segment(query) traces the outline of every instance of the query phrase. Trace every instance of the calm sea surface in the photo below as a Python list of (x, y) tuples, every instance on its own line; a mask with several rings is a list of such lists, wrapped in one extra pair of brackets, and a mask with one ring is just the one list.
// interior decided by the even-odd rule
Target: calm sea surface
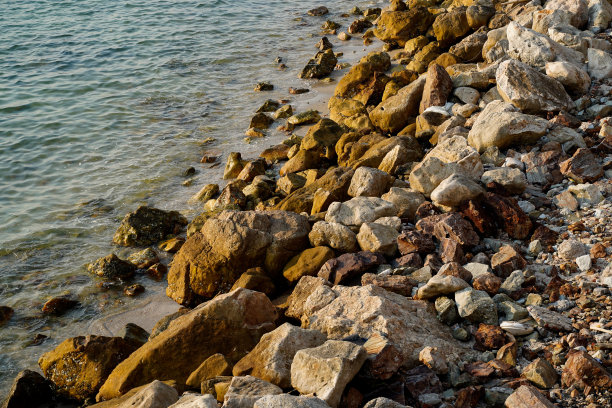
[[(84, 334), (91, 319), (130, 308), (142, 300), (124, 297), (120, 288), (100, 289), (100, 282), (87, 274), (84, 264), (112, 252), (126, 257), (131, 250), (111, 246), (111, 238), (121, 218), (140, 204), (180, 210), (190, 218), (198, 210), (186, 202), (202, 185), (218, 180), (223, 168), (199, 164), (202, 153), (226, 154), (231, 151), (243, 151), (247, 157), (283, 139), (277, 132), (248, 146), (242, 141), (251, 115), (266, 98), (288, 98), (287, 88), (313, 85), (297, 79), (297, 73), (314, 53), (320, 26), (328, 17), (346, 26), (353, 18), (339, 16), (357, 5), (368, 8), (377, 2), (338, 0), (328, 4), (332, 14), (324, 17), (307, 17), (306, 10), (323, 4), (314, 1), (278, 0), (253, 1), (191, 0), (1, 0), (0, 5), (0, 304), (15, 308), (15, 315), (0, 331), (0, 398), (16, 373), (25, 367), (34, 368), (39, 356), (67, 337)], [(79, 300), (82, 306), (61, 317), (44, 317), (39, 309), (50, 297), (68, 294)], [(134, 280), (145, 285), (148, 294), (162, 292), (164, 284), (143, 277)], [(253, 85), (265, 79), (275, 84), (275, 92), (253, 93)], [(191, 186), (185, 188), (183, 172), (192, 165), (197, 171)], [(305, 110), (316, 90), (291, 103)], [(289, 68), (280, 72), (274, 59), (280, 55)], [(49, 337), (38, 346), (32, 339), (39, 334)]]

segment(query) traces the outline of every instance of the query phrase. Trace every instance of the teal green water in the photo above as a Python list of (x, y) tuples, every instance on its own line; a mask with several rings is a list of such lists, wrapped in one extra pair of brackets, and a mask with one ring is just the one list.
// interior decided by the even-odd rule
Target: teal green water
[[(250, 116), (266, 98), (287, 98), (287, 87), (308, 85), (296, 75), (315, 50), (313, 46), (323, 18), (309, 17), (305, 11), (321, 4), (313, 1), (131, 0), (127, 1), (87, 0), (1, 0), (0, 5), (0, 304), (15, 308), (15, 317), (0, 329), (0, 395), (14, 376), (22, 368), (34, 367), (39, 356), (65, 338), (83, 333), (90, 319), (128, 307), (136, 301), (122, 296), (120, 288), (102, 290), (83, 268), (86, 263), (112, 251), (127, 257), (128, 250), (111, 246), (112, 235), (123, 215), (144, 203), (166, 209), (179, 209), (189, 216), (195, 211), (186, 201), (205, 183), (219, 180), (221, 168), (197, 163), (205, 152), (225, 154), (234, 150), (255, 152), (281, 140), (275, 133), (247, 148), (242, 141)], [(82, 306), (62, 317), (44, 317), (39, 309), (48, 298), (69, 293), (80, 301)], [(350, 18), (338, 16), (356, 4), (352, 1), (342, 0), (327, 5), (332, 11), (330, 17), (348, 24)], [(276, 85), (276, 91), (264, 95), (252, 91), (255, 82), (268, 79)], [(191, 165), (198, 170), (192, 187), (182, 187), (183, 171)], [(163, 289), (163, 284), (140, 278), (150, 294)], [(32, 338), (38, 333), (50, 337), (40, 346), (32, 346)], [(280, 72), (274, 59), (281, 56), (289, 68)], [(209, 137), (215, 141), (202, 144)]]

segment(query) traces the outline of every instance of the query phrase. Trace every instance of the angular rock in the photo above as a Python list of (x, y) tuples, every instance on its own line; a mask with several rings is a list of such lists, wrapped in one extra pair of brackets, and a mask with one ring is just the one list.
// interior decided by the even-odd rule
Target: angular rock
[(325, 221), (330, 223), (335, 222), (351, 227), (358, 227), (367, 222), (372, 222), (382, 217), (393, 216), (397, 215), (397, 210), (392, 203), (376, 197), (355, 197), (345, 202), (335, 202), (330, 205), (325, 216)]
[(196, 394), (184, 393), (175, 404), (174, 404), (167, 408), (218, 408), (217, 400), (211, 394), (201, 395)]
[(481, 182), (485, 185), (491, 182), (494, 182), (504, 187), (509, 192), (513, 194), (521, 194), (525, 189), (527, 185), (527, 180), (524, 174), (520, 169), (508, 167), (500, 167), (502, 168), (497, 168), (484, 172), (481, 178)]
[(327, 50), (319, 52), (310, 60), (299, 75), (299, 78), (306, 79), (314, 78), (319, 79), (329, 75), (334, 69), (337, 62), (337, 59), (334, 53), (331, 49), (327, 49)]
[(369, 401), (365, 406), (364, 404), (364, 408), (405, 408), (405, 405), (400, 404), (390, 399), (384, 397), (380, 397)]
[(114, 243), (125, 246), (144, 246), (153, 244), (162, 240), (169, 234), (177, 234), (183, 226), (187, 225), (187, 219), (176, 211), (166, 211), (146, 206), (140, 206), (137, 210), (126, 215), (122, 221), (113, 238)]
[(330, 119), (323, 118), (308, 130), (301, 143), (301, 149), (306, 150), (314, 150), (319, 151), (322, 156), (332, 159), (335, 157), (335, 152), (334, 147), (344, 132), (342, 128), (337, 123)]
[(532, 305), (527, 307), (527, 309), (531, 317), (537, 322), (539, 326), (552, 331), (573, 331), (572, 320), (569, 318), (559, 313), (537, 306)]
[(420, 299), (428, 299), (435, 298), (442, 295), (452, 294), (470, 286), (467, 282), (460, 278), (453, 276), (439, 275), (435, 275), (424, 286), (420, 287), (417, 293), (417, 297)]
[(437, 64), (431, 64), (427, 71), (425, 84), (419, 109), (419, 113), (423, 113), (428, 108), (432, 106), (444, 106), (446, 103), (453, 88), (453, 82), (449, 75), (443, 67)]
[(522, 111), (528, 113), (539, 113), (549, 111), (567, 111), (571, 110), (573, 106), (573, 102), (559, 81), (540, 73), (535, 69), (522, 62), (514, 60), (509, 60), (501, 63), (496, 72), (496, 78), (498, 90), (504, 100), (511, 103)]
[(603, 168), (599, 163), (597, 158), (593, 155), (589, 149), (583, 148), (579, 148), (571, 158), (560, 163), (560, 170), (562, 174), (578, 183), (584, 183), (593, 182), (603, 177), (604, 172)]
[(348, 191), (349, 196), (354, 197), (362, 196), (371, 197), (379, 197), (388, 190), (394, 180), (394, 178), (384, 171), (368, 167), (359, 167), (355, 172), (351, 181)]
[(373, 223), (363, 223), (357, 235), (357, 240), (362, 251), (379, 252), (392, 257), (397, 251), (397, 244), (396, 240), (399, 234), (395, 228), (375, 222)]
[(499, 326), (480, 323), (477, 331), (474, 336), (476, 342), (476, 346), (481, 350), (495, 350), (501, 348), (506, 342), (506, 333)]
[(313, 248), (309, 248), (292, 258), (283, 269), (283, 276), (290, 282), (297, 282), (301, 277), (306, 275), (313, 276), (317, 273), (323, 264), (334, 257), (334, 253), (330, 248), (323, 246), (318, 246)]
[(336, 285), (359, 276), (373, 268), (381, 264), (385, 261), (384, 257), (380, 254), (367, 251), (360, 251), (362, 252), (343, 254), (336, 258), (331, 259), (322, 266), (318, 273), (318, 277), (322, 278)]
[(305, 217), (290, 212), (280, 211), (245, 211), (241, 212), (225, 211), (215, 217), (208, 219), (200, 232), (189, 237), (179, 252), (175, 255), (168, 277), (167, 295), (179, 303), (184, 305), (196, 303), (201, 300), (229, 290), (240, 275), (248, 269), (263, 266), (268, 273), (275, 274), (281, 271), (286, 262), (305, 248), (308, 243), (309, 226)]
[(251, 375), (276, 385), (282, 388), (289, 388), (291, 384), (291, 364), (296, 353), (300, 350), (319, 346), (324, 343), (326, 339), (325, 335), (315, 330), (302, 329), (286, 323), (273, 331), (263, 335), (258, 345), (233, 367), (233, 376)]
[(389, 98), (382, 102), (373, 110), (369, 114), (370, 119), (375, 126), (385, 132), (395, 133), (401, 130), (408, 125), (412, 118), (415, 118), (419, 112), (419, 106), (425, 85), (426, 81), (426, 76), (421, 76), (410, 84), (400, 89), (396, 95)]
[(491, 266), (499, 276), (505, 279), (507, 277), (514, 271), (524, 269), (527, 265), (527, 261), (512, 247), (508, 245), (503, 245), (491, 258)]
[(413, 287), (418, 283), (413, 279), (407, 276), (397, 275), (378, 275), (370, 273), (367, 273), (362, 276), (361, 281), (362, 286), (373, 285), (380, 287), (391, 292), (399, 294), (407, 297), (411, 296)]
[(536, 388), (530, 385), (522, 385), (505, 400), (505, 408), (556, 408), (557, 406), (551, 402)]
[(545, 134), (548, 127), (548, 121), (538, 117), (517, 112), (513, 105), (507, 102), (497, 100), (488, 104), (485, 108), (478, 116), (468, 135), (468, 143), (481, 153), (490, 147), (497, 147), (501, 149), (514, 145), (518, 145), (534, 143), (538, 140)]
[(545, 66), (546, 75), (558, 81), (567, 89), (569, 93), (575, 97), (579, 97), (585, 94), (589, 90), (591, 83), (591, 79), (586, 71), (568, 62), (559, 61), (557, 62), (547, 62)]
[(412, 222), (414, 221), (416, 210), (425, 201), (425, 197), (421, 193), (404, 188), (392, 187), (389, 191), (381, 196), (382, 199), (391, 203), (396, 207), (397, 211), (396, 215), (401, 218), (405, 218)]
[(42, 355), (38, 363), (45, 377), (52, 381), (60, 395), (82, 401), (93, 398), (116, 366), (133, 352), (138, 346), (119, 337), (87, 336), (80, 336), (68, 339), (61, 343), (53, 350)]
[(338, 406), (345, 387), (350, 382), (360, 369), (367, 357), (366, 350), (362, 347), (346, 341), (329, 340), (322, 345), (314, 348), (302, 349), (296, 353), (291, 366), (291, 385), (302, 394), (311, 394), (323, 400), (329, 405), (334, 408)]
[(589, 47), (587, 56), (588, 58), (588, 72), (591, 78), (595, 80), (601, 80), (612, 76), (612, 55), (602, 50), (595, 49)]
[[(264, 294), (240, 288), (230, 293), (221, 295), (173, 321), (171, 325), (132, 354), (114, 369), (98, 393), (97, 400), (105, 400), (119, 396), (131, 389), (157, 378), (171, 379), (184, 384), (189, 375), (197, 368), (201, 361), (216, 353), (221, 353), (234, 362), (242, 357), (256, 345), (262, 335), (274, 329), (277, 313), (274, 306)], [(182, 344), (179, 349), (175, 344)], [(194, 359), (194, 354), (200, 358)]]
[(506, 197), (492, 193), (485, 193), (485, 206), (491, 210), (498, 223), (511, 238), (524, 239), (528, 236), (533, 226), (529, 217), (520, 207), (514, 198)]
[(35, 407), (43, 405), (48, 405), (51, 401), (54, 395), (53, 383), (38, 373), (30, 370), (23, 370), (15, 378), (11, 387), (2, 405), (2, 408), (12, 408)]
[(309, 239), (312, 246), (327, 246), (332, 248), (341, 252), (356, 252), (358, 249), (356, 235), (350, 228), (338, 223), (329, 223), (325, 221), (317, 221), (313, 226), (311, 231), (309, 234)]
[(468, 287), (468, 288), (455, 292), (455, 300), (460, 316), (474, 323), (484, 323), (492, 325), (498, 325), (498, 320), (497, 309), (495, 303), (486, 292), (475, 290)]
[(201, 365), (196, 368), (189, 376), (186, 381), (186, 385), (193, 388), (198, 389), (200, 388), (202, 382), (218, 376), (227, 376), (232, 374), (232, 367), (231, 362), (229, 362), (223, 354), (217, 353), (204, 360)]
[(322, 400), (315, 397), (295, 396), (287, 394), (283, 394), (279, 395), (271, 395), (265, 396), (257, 400), (253, 406), (253, 408), (329, 408), (329, 405)]
[(431, 193), (431, 198), (434, 203), (439, 206), (443, 206), (453, 208), (465, 201), (473, 199), (483, 194), (484, 190), (481, 186), (470, 178), (461, 174), (453, 174), (441, 182)]
[(562, 241), (558, 248), (558, 253), (561, 258), (568, 260), (574, 260), (579, 257), (588, 254), (588, 250), (585, 245), (581, 242), (575, 239), (570, 239)]
[(407, 11), (398, 11), (382, 13), (378, 21), (374, 34), (381, 40), (385, 42), (394, 42), (403, 47), (408, 40), (426, 32), (434, 20), (434, 16), (424, 7), (414, 7)]
[(609, 389), (612, 385), (612, 377), (603, 366), (587, 353), (586, 351), (574, 349), (568, 353), (561, 379), (562, 384), (567, 387), (575, 385), (581, 388), (589, 387), (593, 387), (597, 389)]
[(109, 255), (98, 259), (87, 266), (88, 271), (100, 277), (107, 279), (127, 279), (132, 277), (137, 268), (135, 265), (130, 262), (122, 260), (114, 254)]
[(432, 234), (441, 241), (446, 238), (451, 239), (463, 246), (470, 247), (479, 244), (479, 238), (469, 221), (465, 220), (459, 213), (446, 213), (448, 214), (435, 215), (419, 220), (416, 225), (417, 229), (422, 231), (427, 234)]
[(250, 408), (261, 398), (268, 395), (277, 395), (282, 394), (282, 389), (272, 384), (249, 375), (245, 376), (237, 376), (233, 377), (227, 391), (224, 396), (224, 400), (223, 407), (230, 408)]
[(538, 358), (525, 367), (522, 372), (521, 375), (540, 388), (547, 389), (553, 387), (556, 382), (557, 382), (558, 376), (554, 368), (546, 359)]
[(439, 14), (433, 23), (432, 27), (437, 40), (444, 43), (449, 43), (463, 36), (469, 32), (470, 28), (466, 14), (466, 7), (457, 7), (446, 13)]
[(431, 236), (415, 230), (403, 231), (398, 237), (397, 240), (399, 250), (402, 255), (407, 255), (413, 253), (419, 253), (426, 254), (435, 251), (435, 245)]

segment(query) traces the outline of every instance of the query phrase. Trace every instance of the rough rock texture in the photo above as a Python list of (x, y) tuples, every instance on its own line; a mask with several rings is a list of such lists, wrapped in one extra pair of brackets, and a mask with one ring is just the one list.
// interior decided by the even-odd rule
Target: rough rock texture
[(303, 79), (318, 78), (322, 78), (330, 74), (334, 69), (337, 62), (334, 52), (330, 49), (317, 53), (307, 64), (299, 75), (299, 77)]
[(571, 158), (560, 163), (560, 169), (561, 173), (578, 183), (585, 183), (597, 181), (599, 179), (604, 175), (604, 169), (599, 163), (597, 158), (593, 155), (589, 149), (583, 148), (579, 148)]
[(120, 259), (114, 253), (98, 259), (87, 266), (89, 272), (106, 279), (128, 279), (133, 275), (137, 268), (135, 265), (130, 262)]
[(546, 75), (560, 82), (567, 90), (572, 95), (578, 97), (584, 95), (590, 87), (591, 83), (591, 79), (586, 71), (568, 62), (559, 61), (557, 62), (547, 62), (545, 66)]
[(174, 388), (160, 381), (156, 380), (139, 390), (133, 395), (121, 403), (117, 408), (166, 408), (178, 401), (178, 393)]
[(389, 191), (381, 196), (382, 199), (391, 203), (396, 207), (397, 211), (396, 215), (401, 218), (405, 218), (412, 222), (413, 222), (417, 208), (425, 201), (425, 197), (420, 193), (406, 188), (392, 187)]
[(563, 369), (561, 381), (563, 385), (568, 386), (576, 385), (582, 388), (586, 387), (603, 388), (603, 389), (612, 387), (612, 377), (605, 368), (585, 351), (581, 350), (571, 350), (568, 354), (564, 369)]
[(286, 323), (273, 331), (263, 335), (258, 345), (236, 364), (233, 369), (233, 376), (251, 375), (276, 385), (282, 388), (289, 388), (291, 384), (291, 364), (296, 353), (300, 350), (319, 346), (324, 343), (326, 339), (325, 335), (318, 331), (303, 329)]
[(397, 244), (396, 239), (399, 234), (396, 228), (374, 222), (375, 223), (365, 223), (361, 225), (357, 238), (360, 247), (363, 251), (378, 252), (382, 253), (388, 256), (393, 256), (397, 251)]
[(109, 375), (118, 364), (125, 359), (138, 347), (134, 344), (119, 337), (87, 336), (87, 337), (80, 336), (68, 339), (61, 343), (53, 350), (42, 355), (38, 363), (44, 375), (56, 385), (59, 394), (82, 401), (94, 397)]
[(469, 200), (476, 198), (484, 193), (484, 189), (477, 183), (470, 178), (460, 174), (453, 174), (440, 183), (431, 193), (431, 199), (436, 205), (440, 205), (448, 207), (456, 207), (463, 202)]
[(455, 300), (460, 316), (467, 319), (472, 322), (477, 323), (486, 323), (492, 325), (498, 325), (498, 320), (497, 309), (495, 303), (486, 292), (475, 290), (471, 288), (467, 288), (455, 293)]
[(334, 258), (334, 253), (330, 248), (323, 246), (318, 246), (313, 248), (309, 248), (292, 258), (283, 269), (283, 275), (289, 282), (297, 282), (302, 276), (307, 275), (314, 276), (318, 272), (322, 265), (330, 259)]
[(386, 172), (377, 169), (366, 167), (359, 167), (355, 172), (351, 181), (348, 191), (349, 196), (354, 197), (362, 196), (373, 197), (379, 197), (387, 191), (395, 179)]
[(381, 40), (387, 42), (396, 42), (399, 46), (403, 47), (406, 41), (426, 32), (434, 20), (434, 16), (424, 7), (415, 7), (407, 11), (399, 11), (382, 13), (378, 22), (374, 34)]
[(603, 79), (608, 78), (612, 75), (612, 55), (602, 50), (592, 48), (588, 48), (588, 72), (591, 78), (595, 80), (599, 80)]
[(325, 221), (329, 223), (336, 222), (351, 227), (358, 227), (367, 222), (372, 222), (382, 217), (395, 216), (398, 211), (392, 203), (376, 197), (356, 197), (344, 202), (335, 202), (330, 205), (325, 216)]
[(571, 110), (573, 106), (573, 102), (560, 82), (548, 76), (541, 73), (530, 66), (522, 62), (514, 60), (509, 60), (501, 63), (496, 72), (497, 89), (504, 100), (511, 103), (522, 111), (528, 113), (539, 113), (549, 111)]
[(457, 7), (446, 13), (439, 14), (436, 18), (432, 26), (436, 39), (440, 42), (447, 43), (462, 37), (469, 32), (470, 28), (468, 24), (465, 7)]
[(313, 226), (311, 231), (309, 234), (309, 239), (312, 246), (327, 246), (332, 248), (341, 252), (354, 252), (358, 250), (356, 235), (350, 228), (338, 223), (329, 223), (325, 221), (317, 221)]
[(183, 226), (187, 225), (187, 219), (175, 210), (169, 212), (154, 208), (145, 206), (140, 206), (137, 210), (125, 216), (120, 225), (113, 238), (113, 242), (120, 245), (127, 246), (144, 246), (156, 243), (164, 239), (167, 235), (178, 233)]
[(319, 398), (313, 397), (295, 396), (287, 394), (283, 394), (281, 395), (273, 395), (265, 396), (256, 401), (252, 408), (329, 408), (329, 405)]
[(558, 376), (554, 368), (546, 359), (538, 358), (525, 367), (522, 372), (522, 376), (526, 378), (535, 385), (545, 389), (553, 387), (556, 382), (557, 382)]
[(418, 115), (420, 103), (426, 80), (426, 76), (421, 76), (416, 80), (399, 90), (397, 94), (380, 103), (375, 109), (370, 112), (369, 117), (373, 124), (385, 132), (395, 133), (401, 130), (413, 119)]
[(522, 385), (505, 400), (505, 408), (556, 408), (557, 406), (551, 402), (536, 388), (530, 385)]
[(442, 295), (452, 294), (470, 286), (465, 280), (454, 276), (434, 275), (425, 285), (420, 287), (416, 296), (420, 299), (426, 299), (435, 298)]
[(2, 408), (12, 408), (35, 407), (40, 405), (49, 403), (54, 394), (53, 386), (52, 382), (46, 379), (38, 373), (30, 370), (23, 370), (15, 378), (11, 387), (5, 399), (2, 404)]
[(493, 101), (487, 105), (485, 109), (480, 113), (468, 135), (468, 143), (481, 153), (490, 147), (497, 147), (501, 149), (518, 144), (528, 144), (536, 142), (540, 137), (544, 135), (549, 125), (547, 120), (538, 117), (517, 112), (513, 105), (507, 102), (501, 101)]
[(199, 390), (201, 382), (217, 376), (224, 376), (231, 375), (232, 371), (232, 367), (231, 362), (226, 359), (224, 355), (220, 353), (216, 353), (205, 359), (189, 376), (186, 381), (186, 385)]
[(211, 394), (202, 395), (186, 393), (181, 396), (178, 401), (169, 407), (167, 408), (218, 408), (217, 401)]
[(433, 64), (427, 69), (426, 80), (420, 105), (419, 110), (420, 113), (432, 106), (444, 106), (453, 88), (453, 82), (449, 75), (443, 67), (437, 64)]
[(330, 340), (319, 347), (304, 349), (297, 352), (291, 366), (291, 385), (301, 393), (314, 395), (324, 401), (333, 408), (337, 407), (345, 387), (350, 382), (360, 369), (367, 357), (367, 353), (363, 347), (346, 341)]
[(213, 218), (208, 219), (200, 232), (189, 237), (181, 249), (175, 256), (168, 277), (167, 295), (179, 303), (185, 305), (197, 304), (201, 299), (206, 299), (230, 289), (239, 276), (248, 269), (255, 267), (264, 267), (267, 272), (273, 276), (280, 271), (287, 261), (300, 252), (308, 243), (308, 235), (310, 228), (306, 218), (294, 213), (282, 211), (226, 211)]
[(341, 255), (328, 261), (323, 265), (318, 273), (318, 276), (335, 284), (338, 284), (359, 276), (373, 268), (381, 264), (385, 261), (384, 257), (380, 254), (367, 251), (363, 251), (355, 253), (349, 253)]
[(257, 400), (266, 395), (275, 395), (282, 394), (282, 390), (278, 387), (272, 384), (252, 376), (236, 376), (231, 379), (231, 382), (225, 394), (223, 407), (228, 408), (251, 408)]
[(273, 305), (264, 294), (240, 288), (230, 293), (221, 295), (174, 320), (168, 328), (146, 343), (115, 368), (106, 381), (97, 396), (97, 400), (105, 400), (119, 396), (131, 389), (157, 378), (172, 379), (184, 384), (188, 377), (198, 366), (202, 360), (216, 353), (224, 354), (230, 361), (236, 361), (248, 353), (258, 342), (263, 334), (274, 329), (277, 313)]
[(418, 364), (418, 354), (425, 345), (444, 349), (449, 361), (455, 360), (458, 356), (469, 351), (450, 336), (449, 328), (438, 321), (431, 305), (423, 301), (410, 300), (402, 296), (375, 286), (370, 285), (361, 287), (341, 287), (337, 286), (333, 289), (338, 293), (337, 297), (303, 321), (303, 326), (325, 332), (330, 339), (341, 339), (351, 335), (358, 335), (367, 339), (377, 333), (384, 336), (399, 349), (406, 364)]

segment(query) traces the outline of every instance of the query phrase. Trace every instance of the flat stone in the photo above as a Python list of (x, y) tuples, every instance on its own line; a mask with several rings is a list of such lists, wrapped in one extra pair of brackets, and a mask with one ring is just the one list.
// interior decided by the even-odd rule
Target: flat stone
[(573, 331), (572, 320), (569, 318), (557, 312), (551, 311), (542, 307), (532, 305), (527, 307), (527, 309), (531, 317), (537, 322), (539, 326), (552, 331)]
[(485, 185), (491, 182), (494, 182), (504, 187), (509, 192), (513, 194), (521, 194), (525, 189), (527, 185), (527, 180), (525, 174), (520, 169), (508, 167), (500, 167), (502, 168), (497, 168), (484, 172), (481, 178), (481, 182)]
[(597, 158), (593, 155), (589, 149), (581, 148), (575, 152), (571, 158), (560, 163), (560, 170), (562, 174), (576, 182), (581, 184), (596, 181), (602, 177), (604, 173), (603, 167), (599, 163)]
[(323, 264), (334, 257), (334, 251), (325, 246), (318, 246), (313, 248), (309, 248), (303, 251), (294, 257), (287, 263), (283, 269), (283, 276), (290, 282), (297, 282), (302, 276), (306, 275), (315, 276)]

